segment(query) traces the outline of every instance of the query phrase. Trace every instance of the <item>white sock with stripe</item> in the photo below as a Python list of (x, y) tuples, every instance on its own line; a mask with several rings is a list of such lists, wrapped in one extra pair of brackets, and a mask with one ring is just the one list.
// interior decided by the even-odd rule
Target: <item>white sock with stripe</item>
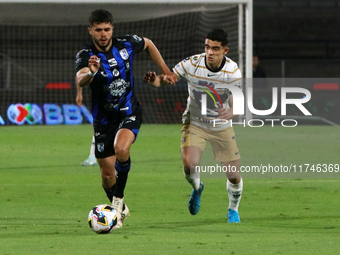
[(233, 210), (238, 211), (238, 209), (240, 202), (243, 189), (243, 182), (242, 177), (240, 181), (240, 182), (236, 184), (232, 184), (229, 180), (227, 180), (226, 189), (228, 193), (229, 200), (229, 204), (228, 208)]
[(184, 168), (183, 171), (186, 179), (193, 188), (194, 190), (198, 190), (200, 187), (200, 178), (198, 177), (192, 177), (192, 176), (185, 173)]

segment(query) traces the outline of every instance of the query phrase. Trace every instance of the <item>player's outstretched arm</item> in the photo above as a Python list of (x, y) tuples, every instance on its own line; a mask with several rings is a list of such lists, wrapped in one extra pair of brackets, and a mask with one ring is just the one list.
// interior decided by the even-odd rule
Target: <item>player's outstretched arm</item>
[(76, 83), (77, 89), (76, 102), (79, 107), (83, 106), (82, 105), (83, 98), (82, 93), (82, 87), (80, 87), (78, 83)]
[(163, 75), (165, 75), (170, 76), (166, 78), (172, 82), (169, 84), (173, 84), (177, 82), (177, 76), (169, 69), (160, 53), (157, 48), (150, 39), (144, 37), (145, 44), (144, 49), (150, 56), (151, 58), (157, 65), (160, 69)]
[(76, 82), (77, 86), (82, 87), (89, 85), (92, 81), (98, 70), (100, 66), (100, 59), (96, 56), (94, 55), (90, 57), (88, 63), (88, 67), (85, 67), (80, 70), (76, 73)]
[(176, 76), (176, 80), (177, 82), (177, 77), (174, 73), (172, 73), (168, 75), (163, 75), (165, 74), (158, 75), (154, 72), (149, 71), (149, 72), (146, 73), (143, 79), (144, 82), (154, 87), (159, 87), (170, 84), (175, 84), (174, 79), (175, 81), (174, 76)]

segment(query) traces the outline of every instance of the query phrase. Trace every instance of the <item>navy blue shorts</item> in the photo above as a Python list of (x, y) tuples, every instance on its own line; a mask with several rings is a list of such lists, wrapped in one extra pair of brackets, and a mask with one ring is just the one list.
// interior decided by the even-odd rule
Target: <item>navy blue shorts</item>
[(95, 149), (95, 154), (96, 158), (104, 158), (109, 157), (115, 155), (114, 142), (116, 135), (119, 130), (123, 128), (131, 130), (135, 135), (135, 141), (142, 123), (142, 112), (136, 112), (131, 115), (125, 118), (119, 123), (111, 123), (103, 125), (97, 125), (99, 124), (94, 125)]

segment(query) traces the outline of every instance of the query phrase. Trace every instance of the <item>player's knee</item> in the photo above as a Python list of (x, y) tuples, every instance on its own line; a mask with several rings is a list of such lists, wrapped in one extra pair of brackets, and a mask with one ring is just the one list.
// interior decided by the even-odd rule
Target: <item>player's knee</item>
[(227, 177), (230, 183), (234, 184), (238, 184), (241, 180), (241, 177), (239, 173), (234, 173), (236, 174), (231, 174), (227, 175)]
[(190, 165), (188, 164), (183, 164), (183, 170), (185, 174), (190, 174)]
[(185, 170), (195, 169), (195, 167), (199, 165), (199, 161), (189, 157), (185, 157), (187, 158), (183, 158), (183, 165)]
[(114, 173), (104, 172), (102, 170), (102, 180), (104, 183), (108, 183), (113, 182), (111, 181), (115, 179), (115, 173), (113, 172)]
[(129, 157), (129, 147), (124, 145), (116, 145), (115, 147), (115, 151), (117, 159), (121, 161), (123, 160), (124, 161), (128, 159)]
[(190, 157), (185, 157), (187, 156), (183, 157), (182, 158), (184, 169), (190, 169)]

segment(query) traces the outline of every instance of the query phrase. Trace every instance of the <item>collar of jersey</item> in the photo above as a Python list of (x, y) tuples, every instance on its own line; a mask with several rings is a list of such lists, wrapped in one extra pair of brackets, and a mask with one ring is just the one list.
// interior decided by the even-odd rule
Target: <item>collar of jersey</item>
[(205, 55), (204, 62), (205, 60), (205, 65), (208, 70), (215, 73), (220, 71), (220, 69), (221, 71), (226, 62), (226, 58), (224, 57), (220, 66), (218, 69), (213, 70), (209, 68), (206, 62), (206, 57)]

